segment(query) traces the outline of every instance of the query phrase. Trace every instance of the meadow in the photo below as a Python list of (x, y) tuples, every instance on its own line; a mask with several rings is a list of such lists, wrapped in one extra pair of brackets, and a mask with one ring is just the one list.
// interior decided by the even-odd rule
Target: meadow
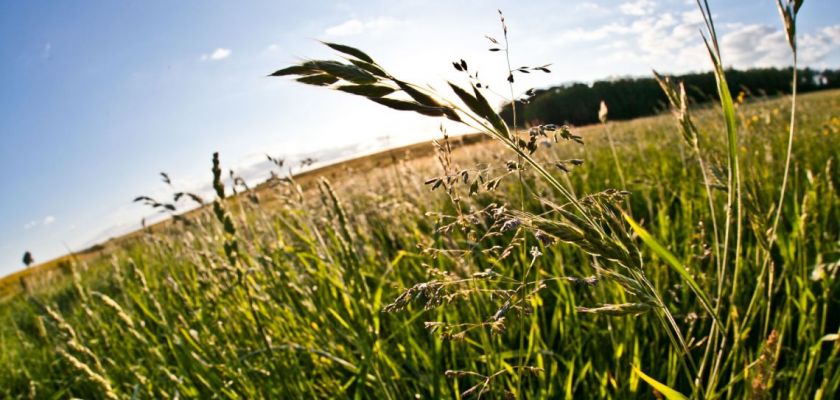
[[(172, 225), (145, 233), (107, 259), (75, 265), (66, 280), (8, 300), (2, 307), (0, 357), (6, 371), (0, 378), (5, 397), (159, 398), (184, 397), (332, 397), (429, 398), (457, 396), (490, 375), (494, 396), (505, 390), (531, 397), (650, 398), (651, 390), (633, 371), (633, 366), (676, 388), (690, 388), (679, 362), (680, 356), (652, 314), (615, 316), (580, 313), (576, 307), (625, 302), (632, 295), (600, 273), (587, 253), (563, 244), (547, 245), (533, 237), (512, 232), (482, 239), (482, 250), (457, 251), (494, 223), (479, 211), (520, 201), (517, 177), (506, 176), (496, 188), (469, 195), (469, 187), (453, 188), (451, 196), (440, 188), (432, 192), (424, 182), (446, 170), (507, 169), (498, 143), (488, 142), (456, 148), (443, 168), (436, 158), (400, 158), (375, 170), (299, 190), (290, 181), (259, 190), (260, 204), (241, 196), (227, 200), (244, 265), (232, 267), (224, 255), (225, 231), (210, 209), (199, 212), (192, 226)], [(736, 337), (738, 346), (722, 369), (718, 395), (739, 398), (763, 386), (783, 397), (794, 392), (833, 398), (840, 382), (837, 330), (840, 325), (840, 284), (836, 278), (840, 236), (836, 150), (840, 147), (840, 92), (803, 95), (791, 187), (770, 275), (760, 278), (758, 261), (744, 263), (730, 318), (740, 322), (750, 313)], [(710, 280), (709, 240), (698, 221), (708, 218), (700, 170), (683, 145), (670, 115), (609, 124), (619, 157), (627, 171), (629, 204), (634, 216), (682, 260), (698, 282)], [(756, 201), (778, 192), (783, 161), (787, 100), (748, 101), (737, 109), (748, 192)], [(606, 190), (617, 181), (602, 127), (594, 126), (575, 130), (588, 144), (559, 143), (545, 149), (545, 159), (582, 159), (585, 163), (566, 176), (578, 192)], [(695, 356), (703, 350), (699, 328), (710, 323), (686, 286), (650, 250), (643, 253), (652, 260), (644, 267), (654, 286), (662, 291)], [(458, 325), (488, 321), (506, 301), (498, 283), (518, 278), (523, 266), (534, 264), (541, 279), (576, 276), (581, 280), (549, 281), (517, 312), (508, 314), (503, 327)], [(382, 312), (406, 289), (427, 281), (462, 282), (442, 291), (445, 300), (422, 299), (398, 312)], [(709, 109), (698, 111), (697, 124), (705, 133), (721, 129), (719, 113)], [(761, 244), (752, 237), (745, 246), (746, 258), (758, 258)], [(552, 199), (550, 191), (526, 173), (531, 188)], [(706, 153), (711, 161), (722, 157), (722, 143)], [(544, 206), (528, 195), (526, 209), (543, 210)], [(540, 369), (532, 373), (518, 374), (518, 364)], [(445, 336), (434, 323), (454, 324)], [(751, 310), (746, 309), (755, 290), (761, 291)], [(531, 246), (542, 253), (534, 259)]]
[[(468, 122), (493, 140), (460, 145), (444, 134), (434, 142), (434, 155), (390, 154), (373, 162), (297, 180), (291, 177), (273, 179), (250, 192), (223, 184), (224, 153), (208, 158), (208, 179), (213, 179), (217, 199), (178, 221), (146, 228), (101, 256), (68, 261), (50, 284), (27, 286), (0, 304), (0, 393), (9, 398), (609, 398), (836, 398), (840, 393), (840, 203), (837, 157), (840, 146), (840, 90), (765, 99), (728, 91), (722, 67), (715, 62), (721, 102), (689, 107), (677, 83), (661, 78), (673, 110), (658, 116), (620, 122), (610, 122), (608, 106), (602, 107), (600, 125), (580, 127), (537, 125), (520, 131), (507, 126), (474, 87), (451, 86), (463, 107), (390, 75), (359, 49), (327, 44), (350, 57), (352, 64), (324, 61), (287, 68), (276, 73), (324, 87), (348, 80), (343, 90), (389, 107)], [(712, 26), (709, 53), (719, 60)], [(386, 96), (399, 91), (413, 100), (396, 100)]]

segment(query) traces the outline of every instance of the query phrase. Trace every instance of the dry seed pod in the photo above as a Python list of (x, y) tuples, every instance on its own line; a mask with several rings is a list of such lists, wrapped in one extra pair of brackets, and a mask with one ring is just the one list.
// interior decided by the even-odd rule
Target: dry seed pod
[(622, 304), (607, 304), (597, 307), (592, 308), (584, 307), (576, 307), (577, 311), (582, 313), (601, 314), (613, 316), (636, 315), (650, 311), (654, 307), (646, 303), (624, 303)]
[(600, 103), (599, 114), (598, 112), (598, 117), (601, 123), (604, 124), (607, 122), (608, 114), (608, 109), (606, 103), (602, 100)]

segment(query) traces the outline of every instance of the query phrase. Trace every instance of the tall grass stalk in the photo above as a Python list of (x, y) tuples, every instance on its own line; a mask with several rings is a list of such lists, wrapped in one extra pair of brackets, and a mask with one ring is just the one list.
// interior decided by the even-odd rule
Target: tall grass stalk
[[(737, 127), (734, 104), (727, 83), (716, 32), (710, 8), (707, 0), (696, 0), (700, 9), (706, 26), (706, 30), (703, 39), (713, 64), (727, 136), (728, 162), (727, 197), (723, 253), (721, 261), (721, 270), (718, 280), (716, 313), (720, 315), (723, 298), (724, 283), (728, 280), (732, 282), (730, 293), (729, 304), (734, 304), (735, 294), (738, 290), (738, 281), (740, 274), (742, 246), (742, 219), (741, 180), (739, 164)], [(707, 352), (701, 365), (705, 365), (707, 355), (716, 354), (707, 385), (707, 392), (714, 393), (720, 369), (723, 362), (727, 336), (729, 331), (732, 319), (727, 317), (723, 332), (717, 332), (717, 327), (713, 325), (709, 337), (708, 346), (712, 346), (715, 352)], [(734, 212), (735, 242), (733, 260), (734, 267), (731, 278), (727, 278), (727, 262), (730, 250), (730, 237)], [(737, 345), (739, 341), (734, 341), (733, 346)]]
[(598, 116), (599, 120), (602, 125), (609, 144), (614, 164), (619, 177), (619, 181), (622, 189), (626, 189), (627, 187), (623, 168), (618, 157), (613, 139), (608, 126), (608, 108), (605, 102), (601, 100)]
[(669, 101), (673, 113), (679, 124), (684, 141), (690, 148), (697, 160), (702, 177), (712, 225), (713, 237), (713, 251), (716, 268), (717, 287), (722, 287), (723, 281), (722, 261), (720, 257), (721, 245), (716, 213), (715, 199), (712, 193), (712, 186), (704, 159), (700, 149), (699, 140), (700, 134), (689, 112), (689, 102), (683, 82), (676, 84), (668, 77), (662, 76), (654, 70), (653, 74)]
[(785, 165), (780, 193), (772, 226), (770, 230), (771, 247), (774, 240), (780, 217), (782, 212), (785, 193), (787, 186), (787, 182), (792, 152), (796, 118), (796, 101), (798, 82), (797, 76), (798, 66), (798, 58), (796, 34), (796, 17), (800, 8), (804, 1), (802, 0), (787, 0), (787, 4), (783, 4), (781, 0), (777, 0), (777, 6), (785, 29), (786, 37), (791, 49), (793, 63), (791, 87), (791, 106), (789, 130), (785, 160)]

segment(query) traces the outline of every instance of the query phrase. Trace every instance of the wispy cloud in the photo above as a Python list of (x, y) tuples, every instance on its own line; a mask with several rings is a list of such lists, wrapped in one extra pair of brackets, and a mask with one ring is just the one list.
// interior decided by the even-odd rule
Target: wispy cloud
[(625, 34), (631, 32), (631, 28), (625, 25), (616, 23), (612, 23), (592, 29), (578, 28), (564, 30), (555, 40), (558, 44), (567, 43), (573, 43), (581, 41), (595, 41), (600, 40), (619, 34)]
[[(765, 25), (751, 24), (743, 26), (724, 35), (721, 40), (722, 50), (727, 62), (741, 68), (750, 67), (770, 67), (789, 66), (792, 61), (789, 48), (783, 30)], [(797, 38), (800, 61), (805, 65), (816, 65), (823, 61), (830, 52), (840, 48), (840, 25), (825, 27), (814, 33), (801, 35)]]
[(834, 25), (832, 26), (826, 27), (821, 30), (821, 33), (835, 42), (840, 42), (840, 25)]
[(55, 216), (49, 215), (40, 220), (32, 220), (23, 225), (24, 230), (29, 230), (39, 226), (47, 226), (53, 224), (56, 220)]
[(209, 60), (214, 61), (222, 60), (230, 57), (232, 53), (232, 50), (227, 48), (217, 48), (212, 52), (208, 54), (202, 54), (200, 60), (205, 61)]
[(633, 1), (624, 3), (619, 6), (619, 10), (624, 14), (638, 16), (647, 15), (652, 13), (654, 9), (654, 4), (652, 0), (637, 0)]
[(377, 17), (369, 20), (351, 19), (340, 24), (329, 27), (325, 29), (325, 34), (329, 36), (351, 36), (366, 33), (379, 33), (400, 25), (401, 21), (390, 17)]
[(587, 1), (578, 4), (574, 7), (576, 11), (591, 12), (595, 12), (604, 10), (604, 8), (597, 4), (592, 2)]
[[(641, 0), (622, 4), (617, 12), (633, 16), (631, 20), (622, 24), (611, 22), (600, 26), (566, 29), (553, 38), (553, 44), (572, 47), (581, 42), (593, 42), (596, 50), (609, 52), (602, 57), (657, 68), (671, 72), (695, 71), (708, 68), (708, 56), (698, 33), (703, 24), (701, 13), (687, 10), (676, 10), (649, 15), (654, 6), (650, 1)], [(719, 35), (725, 65), (740, 68), (771, 67), (782, 67), (791, 65), (791, 55), (784, 33), (780, 27), (767, 24), (729, 24), (723, 23)], [(832, 25), (807, 33), (799, 34), (798, 42), (800, 62), (804, 65), (823, 66), (825, 60), (831, 53), (840, 48), (840, 25)]]

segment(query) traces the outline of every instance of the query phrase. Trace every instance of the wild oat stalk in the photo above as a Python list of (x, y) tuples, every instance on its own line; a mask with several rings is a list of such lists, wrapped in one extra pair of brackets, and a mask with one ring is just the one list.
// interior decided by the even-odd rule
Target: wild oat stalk
[[(777, 0), (777, 6), (785, 29), (786, 37), (791, 49), (793, 60), (793, 65), (791, 87), (791, 106), (789, 130), (782, 183), (778, 201), (775, 206), (775, 213), (771, 227), (766, 232), (767, 236), (767, 243), (766, 250), (758, 280), (762, 285), (771, 262), (771, 251), (778, 238), (777, 231), (781, 215), (784, 208), (784, 202), (791, 159), (796, 117), (796, 102), (798, 82), (797, 74), (798, 66), (797, 60), (796, 23), (796, 16), (803, 3), (803, 0), (788, 0), (784, 5), (781, 0)], [(767, 335), (769, 328), (773, 285), (771, 272), (768, 278), (768, 291), (765, 322), (762, 334)], [(754, 305), (760, 294), (760, 290), (755, 290), (748, 306), (746, 315), (742, 325), (746, 325)]]
[(225, 208), (223, 204), (225, 197), (225, 188), (223, 184), (218, 152), (213, 153), (213, 164), (212, 168), (213, 178), (213, 187), (218, 198), (213, 203), (213, 211), (218, 221), (222, 224), (225, 237), (224, 250), (227, 257), (231, 265), (237, 265), (238, 243), (236, 239), (236, 230), (231, 217)]
[(792, 51), (793, 65), (791, 85), (792, 86), (789, 131), (784, 169), (781, 189), (772, 226), (768, 232), (770, 237), (768, 248), (772, 247), (773, 242), (776, 240), (776, 232), (782, 211), (789, 172), (795, 128), (796, 100), (798, 83), (797, 74), (798, 65), (796, 33), (796, 17), (802, 5), (804, 0), (788, 0), (784, 5), (781, 0), (777, 0), (778, 9), (782, 19), (785, 30), (787, 40)]
[[(727, 136), (728, 160), (728, 170), (726, 216), (722, 255), (717, 257), (717, 294), (713, 311), (709, 309), (710, 303), (702, 294), (702, 290), (688, 275), (683, 277), (696, 292), (715, 321), (712, 325), (703, 357), (694, 379), (694, 394), (702, 396), (702, 376), (709, 357), (716, 353), (717, 357), (714, 362), (706, 388), (706, 395), (714, 396), (718, 375), (722, 362), (731, 320), (727, 317), (725, 325), (721, 326), (719, 317), (722, 313), (724, 282), (727, 282), (727, 260), (730, 250), (730, 231), (734, 217), (735, 228), (734, 253), (734, 270), (731, 276), (730, 304), (734, 303), (741, 268), (742, 232), (741, 179), (739, 168), (738, 139), (734, 104), (729, 90), (712, 15), (707, 0), (696, 0), (704, 21), (706, 32), (701, 34), (713, 65)], [(696, 140), (697, 132), (687, 113), (687, 101), (683, 88), (678, 96), (673, 84), (655, 74), (678, 118), (684, 138), (692, 146), (701, 164), (715, 235), (716, 256), (719, 241), (714, 214), (714, 204), (708, 179), (705, 173)], [(658, 254), (666, 259), (679, 272), (684, 270), (679, 261), (628, 217), (634, 229)]]
[(625, 177), (623, 169), (618, 157), (611, 133), (607, 124), (608, 122), (608, 108), (606, 102), (601, 100), (598, 115), (599, 120), (602, 125), (609, 144), (613, 159), (619, 178), (620, 183), (623, 189), (627, 188)]
[[(688, 106), (688, 100), (684, 85), (681, 81), (677, 86), (669, 77), (664, 77), (653, 71), (654, 75), (670, 103), (673, 113), (679, 124), (684, 141), (693, 151), (698, 161), (702, 176), (711, 218), (714, 239), (713, 250), (716, 268), (718, 295), (715, 301), (715, 308), (712, 312), (714, 316), (719, 316), (722, 289), (724, 285), (724, 278), (723, 261), (720, 256), (720, 240), (715, 209), (715, 204), (705, 164), (699, 148), (699, 132), (691, 118)], [(702, 380), (705, 367), (709, 356), (712, 352), (717, 335), (719, 326), (716, 324), (713, 328), (700, 365), (695, 380), (699, 387)]]
[(115, 400), (119, 398), (111, 385), (107, 379), (101, 375), (95, 372), (87, 365), (74, 356), (59, 348), (56, 350), (59, 355), (79, 373), (83, 377), (99, 387), (101, 395), (105, 398)]
[(683, 81), (676, 84), (668, 77), (663, 76), (653, 71), (654, 76), (668, 99), (673, 113), (679, 124), (684, 141), (693, 151), (697, 159), (702, 176), (712, 224), (713, 236), (713, 252), (715, 256), (715, 263), (717, 267), (718, 287), (722, 286), (723, 275), (721, 270), (720, 249), (720, 241), (716, 215), (714, 197), (712, 193), (712, 185), (708, 175), (707, 169), (699, 147), (699, 132), (690, 114), (688, 104), (688, 98)]
[[(741, 179), (739, 166), (738, 139), (734, 104), (729, 90), (712, 15), (707, 0), (696, 0), (705, 24), (705, 32), (701, 34), (712, 62), (727, 135), (728, 163), (727, 196), (725, 227), (718, 279), (717, 295), (714, 313), (720, 316), (724, 293), (723, 282), (731, 281), (730, 304), (734, 302), (734, 298), (737, 291), (741, 265), (742, 241)], [(706, 387), (706, 392), (710, 395), (714, 395), (718, 376), (723, 359), (731, 319), (727, 317), (724, 328), (719, 333), (717, 324), (712, 325), (706, 350), (700, 365), (704, 369), (709, 356), (716, 355)], [(734, 269), (731, 280), (727, 278), (727, 260), (730, 250), (730, 235), (734, 217), (735, 228)], [(696, 377), (699, 389), (702, 375), (702, 370)]]

